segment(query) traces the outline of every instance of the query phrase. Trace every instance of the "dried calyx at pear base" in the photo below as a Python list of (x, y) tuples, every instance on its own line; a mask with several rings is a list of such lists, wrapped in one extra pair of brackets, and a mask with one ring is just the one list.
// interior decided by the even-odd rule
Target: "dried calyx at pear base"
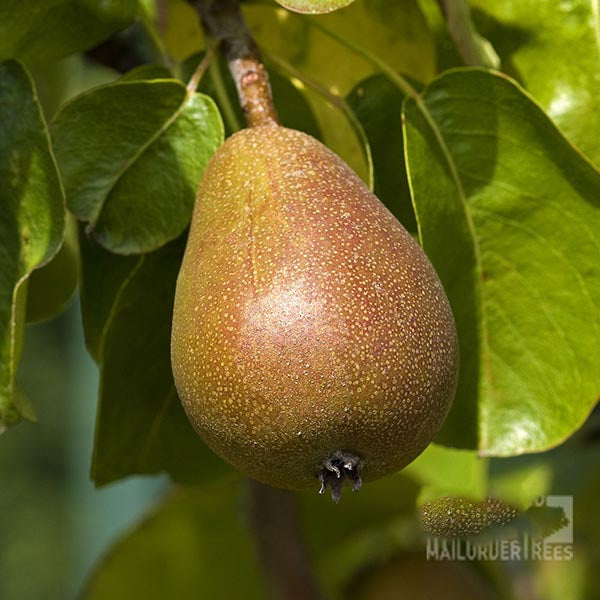
[(518, 516), (518, 511), (515, 507), (491, 496), (480, 501), (475, 501), (460, 497), (446, 496), (421, 505), (421, 519), (424, 530), (430, 534), (448, 537), (466, 537), (478, 534), (493, 527), (500, 527), (506, 525)]
[(188, 242), (177, 283), (172, 334), (172, 364), (177, 389), (188, 417), (200, 436), (217, 454), (248, 475), (264, 483), (294, 490), (320, 485), (322, 493), (328, 486), (337, 502), (344, 482), (357, 491), (363, 480), (374, 480), (404, 467), (425, 449), (441, 427), (455, 392), (458, 364), (456, 330), (450, 306), (434, 269), (418, 244), (345, 162), (314, 138), (272, 123), (243, 130), (230, 137), (210, 160), (198, 191)]

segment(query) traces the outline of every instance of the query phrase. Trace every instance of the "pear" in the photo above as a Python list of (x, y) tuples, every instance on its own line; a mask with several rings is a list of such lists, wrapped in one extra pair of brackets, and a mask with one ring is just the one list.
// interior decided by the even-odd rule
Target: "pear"
[(424, 550), (423, 552), (405, 553), (394, 557), (387, 564), (363, 573), (361, 578), (354, 583), (348, 595), (353, 600), (397, 600), (403, 598), (414, 600), (430, 600), (434, 599), (453, 600), (492, 600), (499, 597), (485, 578), (473, 566), (463, 562), (427, 560)]
[(447, 496), (425, 503), (421, 508), (421, 520), (425, 531), (435, 535), (449, 537), (466, 537), (478, 534), (483, 531), (493, 527), (502, 527), (517, 517), (518, 513), (516, 508), (496, 498), (488, 497), (481, 501), (473, 501), (466, 498)]
[(451, 309), (436, 273), (420, 247), (349, 166), (317, 140), (300, 132), (270, 123), (243, 130), (230, 137), (213, 156), (201, 180), (176, 290), (171, 349), (174, 380), (186, 413), (198, 433), (217, 454), (248, 475), (266, 484), (298, 490), (320, 483), (323, 492), (329, 484), (336, 502), (345, 480), (356, 490), (363, 480), (375, 479), (404, 467), (426, 448), (441, 427), (455, 392), (458, 364), (457, 338)]

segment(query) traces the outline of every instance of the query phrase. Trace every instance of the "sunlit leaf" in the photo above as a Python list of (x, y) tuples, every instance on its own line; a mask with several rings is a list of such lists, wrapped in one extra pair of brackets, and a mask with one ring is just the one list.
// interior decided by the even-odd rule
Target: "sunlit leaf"
[(600, 394), (600, 174), (575, 151), (536, 104), (507, 78), (473, 68), (447, 72), (429, 85), (420, 100), (408, 99), (405, 104), (407, 162), (423, 245), (446, 287), (457, 322), (461, 354), (461, 375), (456, 400), (440, 438), (449, 444), (476, 447), (486, 455), (509, 455), (542, 450), (560, 443), (583, 423)]
[(179, 235), (189, 222), (197, 186), (208, 160), (223, 140), (223, 126), (215, 103), (205, 95), (188, 92), (183, 84), (174, 80), (135, 81), (123, 81), (93, 89), (68, 103), (57, 116), (52, 125), (52, 133), (69, 209), (79, 218), (88, 222), (88, 230), (98, 242), (111, 251), (126, 254), (146, 252), (156, 249)]
[(58, 250), (62, 241), (65, 224), (64, 198), (45, 122), (29, 76), (16, 61), (8, 61), (0, 65), (0, 188), (0, 311), (0, 428), (18, 422), (23, 415), (31, 416), (25, 399), (16, 387), (15, 374), (20, 354), (26, 299), (26, 280), (33, 270), (48, 262)]
[(558, 2), (554, 0), (473, 0), (473, 12), (479, 31), (490, 40), (502, 59), (502, 69), (521, 81), (567, 136), (598, 165), (600, 161), (600, 10), (597, 0), (571, 0)]

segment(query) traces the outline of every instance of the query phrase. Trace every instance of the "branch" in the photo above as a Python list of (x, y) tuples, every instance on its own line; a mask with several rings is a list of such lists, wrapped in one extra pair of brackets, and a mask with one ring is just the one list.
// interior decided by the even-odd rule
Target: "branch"
[(263, 64), (257, 47), (242, 16), (237, 0), (195, 0), (193, 3), (200, 16), (205, 31), (217, 40), (226, 59), (237, 88), (240, 101), (249, 127), (254, 126), (279, 123), (273, 102), (267, 72)]
[(318, 600), (319, 594), (313, 576), (307, 549), (304, 540), (295, 496), (292, 492), (271, 487), (249, 479), (251, 519), (258, 544), (259, 554), (269, 584), (272, 598), (279, 600)]

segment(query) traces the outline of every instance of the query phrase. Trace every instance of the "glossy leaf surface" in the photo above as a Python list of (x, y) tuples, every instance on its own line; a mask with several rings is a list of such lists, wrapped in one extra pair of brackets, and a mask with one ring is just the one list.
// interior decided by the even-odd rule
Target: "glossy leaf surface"
[(477, 69), (461, 69), (444, 74), (427, 87), (421, 100), (408, 99), (405, 105), (407, 161), (423, 246), (437, 269), (453, 305), (461, 348), (461, 375), (456, 399), (441, 438), (451, 443), (477, 447), (485, 455), (507, 455), (539, 451), (560, 443), (583, 423), (600, 394), (600, 175), (564, 138), (540, 108), (507, 78)]
[(600, 164), (600, 9), (597, 0), (571, 0), (558, 2), (553, 0), (473, 0), (475, 22), (480, 32), (490, 40), (502, 59), (501, 68), (522, 82), (571, 141), (587, 154), (596, 165)]

